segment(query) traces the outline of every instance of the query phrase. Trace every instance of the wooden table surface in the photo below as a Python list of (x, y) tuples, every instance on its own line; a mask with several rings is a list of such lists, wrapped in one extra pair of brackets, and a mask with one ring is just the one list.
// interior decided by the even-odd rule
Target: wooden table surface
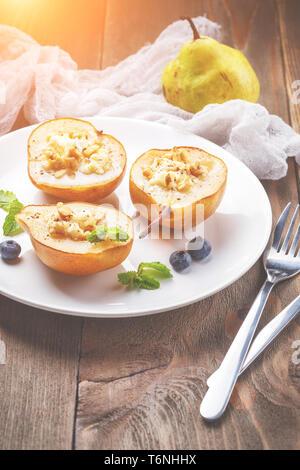
[[(199, 404), (206, 390), (205, 380), (221, 361), (256, 294), (264, 278), (262, 263), (258, 263), (235, 284), (210, 298), (191, 306), (166, 313), (136, 319), (106, 320), (84, 319), (47, 313), (0, 297), (0, 340), (6, 344), (7, 358), (6, 365), (0, 365), (0, 449), (299, 449), (300, 425), (300, 366), (292, 363), (293, 343), (300, 338), (300, 320), (294, 322), (239, 380), (225, 415), (216, 423), (207, 424), (199, 417)], [(70, 53), (82, 68), (102, 68), (116, 63), (155, 38), (171, 22), (184, 15), (204, 15), (222, 25), (225, 43), (243, 50), (257, 71), (262, 87), (261, 102), (300, 132), (300, 106), (292, 103), (292, 82), (300, 78), (300, 1), (294, 0), (97, 0), (0, 0), (0, 22), (16, 26), (32, 36), (42, 44), (58, 45)], [(271, 202), (275, 220), (288, 201), (298, 202), (299, 181), (295, 164), (291, 158), (287, 177), (278, 181), (263, 182)], [(294, 279), (276, 287), (269, 301), (261, 323), (265, 324), (299, 293), (299, 279)], [(26, 125), (21, 115), (15, 128)]]

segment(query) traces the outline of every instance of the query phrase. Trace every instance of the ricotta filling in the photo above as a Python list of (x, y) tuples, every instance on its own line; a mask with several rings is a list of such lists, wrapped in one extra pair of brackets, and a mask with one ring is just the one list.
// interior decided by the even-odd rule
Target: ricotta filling
[(197, 159), (191, 160), (188, 151), (174, 148), (171, 151), (155, 158), (150, 166), (143, 168), (143, 175), (145, 179), (145, 188), (152, 194), (157, 196), (159, 194), (167, 199), (168, 204), (171, 205), (183, 199), (188, 195), (192, 195), (201, 185), (201, 181), (206, 178), (208, 174), (208, 170), (207, 166), (201, 164), (201, 158)]
[(40, 158), (42, 161), (42, 166), (43, 170), (54, 175), (58, 180), (67, 174), (70, 178), (74, 178), (77, 171), (87, 175), (93, 174), (102, 175), (113, 169), (112, 155), (113, 153), (112, 149), (108, 142), (101, 142), (98, 137), (92, 134), (75, 132), (63, 133), (48, 136), (46, 140), (47, 144), (41, 153)]
[(97, 225), (101, 224), (104, 225), (106, 220), (106, 216), (103, 212), (103, 215), (99, 217), (99, 215), (96, 216), (95, 212), (91, 209), (84, 208), (79, 211), (74, 212), (71, 207), (60, 202), (56, 207), (57, 209), (54, 215), (53, 214), (48, 223), (48, 230), (50, 235), (54, 238), (68, 238), (74, 241), (86, 241), (88, 236), (96, 229)]

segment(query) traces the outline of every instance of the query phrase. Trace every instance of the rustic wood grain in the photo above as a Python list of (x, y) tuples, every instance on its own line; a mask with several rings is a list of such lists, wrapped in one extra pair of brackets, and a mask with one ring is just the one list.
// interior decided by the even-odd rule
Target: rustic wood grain
[(73, 427), (76, 397), (76, 382), (78, 367), (82, 319), (65, 317), (33, 309), (0, 297), (0, 339), (6, 344), (6, 365), (0, 365), (0, 449), (72, 449)]
[[(220, 362), (252, 302), (265, 276), (260, 261), (245, 276), (232, 286), (209, 299), (180, 310), (143, 318), (116, 320), (85, 320), (82, 343), (75, 445), (79, 449), (292, 449), (299, 448), (300, 414), (299, 375), (291, 361), (293, 343), (300, 336), (300, 323), (296, 321), (240, 379), (224, 417), (216, 423), (208, 424), (199, 417), (199, 404), (206, 389), (205, 380)], [(137, 0), (110, 0), (108, 4), (104, 43), (103, 66), (114, 64), (156, 37), (167, 24), (183, 15), (207, 14), (209, 18), (219, 22), (224, 27), (226, 43), (239, 47), (247, 54), (259, 76), (262, 86), (261, 102), (288, 121), (289, 117), (279, 33), (279, 20), (276, 4), (273, 0), (253, 1), (244, 0), (208, 1), (169, 0), (148, 2)], [(265, 186), (271, 201), (275, 220), (288, 200), (297, 201), (297, 191), (294, 167), (292, 163), (286, 178), (277, 182), (266, 182)], [(294, 279), (277, 287), (271, 297), (262, 320), (262, 326), (299, 293), (299, 281)]]
[[(300, 39), (299, 21), (300, 15), (300, 3), (296, 0), (280, 0), (278, 4), (280, 23), (280, 29), (284, 63), (285, 67), (286, 87), (288, 95), (288, 99), (291, 123), (297, 132), (300, 132), (300, 66), (299, 61)], [(298, 178), (298, 182), (299, 200), (300, 198), (300, 171), (299, 166), (295, 166)]]
[(293, 99), (296, 90), (300, 88), (298, 85), (297, 88), (293, 89), (293, 83), (298, 80), (300, 80), (300, 66), (299, 59), (300, 37), (299, 25), (300, 11), (300, 3), (296, 0), (286, 0), (284, 1), (279, 1), (279, 6), (280, 28), (283, 54), (285, 69), (286, 85), (289, 101), (291, 118), (291, 122), (298, 132), (300, 132), (300, 96), (299, 99)]
[[(82, 325), (82, 320), (48, 313), (24, 306), (0, 296), (0, 340), (5, 341), (7, 353), (7, 365), (0, 365), (0, 449), (71, 449), (73, 442), (73, 429), (77, 389), (77, 378)], [(30, 0), (23, 2), (16, 0), (0, 0), (0, 22), (18, 27), (35, 38), (39, 42), (46, 45), (58, 45), (68, 51), (81, 67), (99, 68), (105, 11), (105, 1), (95, 0), (84, 1), (61, 0), (45, 0), (41, 2)], [(20, 115), (14, 128), (22, 127), (26, 124), (24, 118)]]
[[(296, 320), (239, 381), (226, 414), (218, 423), (206, 424), (199, 416), (199, 403), (206, 389), (205, 380), (220, 362), (254, 298), (264, 276), (261, 264), (257, 263), (250, 272), (231, 287), (209, 299), (184, 309), (143, 318), (122, 320), (83, 320), (60, 316), (25, 307), (0, 296), (0, 340), (5, 342), (7, 350), (7, 365), (0, 365), (0, 449), (69, 449), (72, 445), (79, 449), (292, 449), (299, 448), (299, 367), (292, 363), (292, 343), (300, 338), (300, 322)], [(297, 27), (298, 1), (284, 0), (278, 10), (274, 0), (154, 0), (150, 2), (139, 0), (63, 0), (45, 0), (35, 9), (32, 0), (0, 0), (0, 21), (20, 28), (44, 44), (56, 44), (68, 51), (81, 67), (95, 68), (114, 64), (156, 38), (163, 28), (184, 14), (192, 16), (205, 13), (224, 27), (224, 42), (242, 49), (250, 59), (262, 84), (261, 103), (288, 121), (290, 101), (287, 97), (285, 82), (289, 83), (287, 74), (297, 79), (297, 51), (299, 47)], [(281, 181), (264, 183), (270, 197), (275, 219), (289, 199), (296, 203), (297, 191), (294, 166), (290, 165), (288, 176)], [(295, 279), (279, 286), (271, 297), (262, 321), (262, 326), (299, 293), (299, 282)], [(80, 364), (76, 430), (73, 429), (77, 393), (76, 386), (79, 354), (81, 359)], [(299, 127), (299, 108), (291, 110), (292, 124)], [(285, 75), (282, 62), (282, 52), (287, 70)], [(81, 331), (83, 326), (82, 351), (80, 355)], [(15, 127), (24, 125), (21, 116)]]

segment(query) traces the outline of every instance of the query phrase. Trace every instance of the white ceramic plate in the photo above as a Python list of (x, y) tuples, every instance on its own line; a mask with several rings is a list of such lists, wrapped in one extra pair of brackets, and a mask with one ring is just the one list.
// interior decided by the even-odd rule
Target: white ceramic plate
[[(67, 314), (94, 317), (124, 317), (144, 315), (173, 309), (190, 304), (218, 292), (238, 279), (255, 263), (262, 253), (270, 236), (272, 215), (269, 200), (261, 184), (249, 169), (237, 159), (221, 148), (206, 140), (196, 136), (179, 132), (163, 125), (136, 120), (115, 118), (91, 118), (90, 120), (97, 128), (113, 135), (124, 144), (128, 157), (127, 174), (113, 199), (117, 196), (122, 203), (123, 208), (131, 210), (128, 188), (128, 173), (131, 165), (138, 156), (150, 148), (169, 148), (173, 146), (194, 146), (199, 147), (223, 159), (228, 167), (228, 184), (224, 198), (216, 213), (205, 222), (204, 233), (213, 246), (213, 253), (205, 262), (199, 263), (194, 262), (189, 271), (183, 274), (174, 274), (174, 279), (161, 281), (161, 289), (154, 291), (128, 291), (117, 283), (117, 274), (124, 269), (120, 266), (108, 271), (87, 277), (78, 278), (61, 274), (53, 271), (42, 264), (35, 255), (28, 237), (25, 233), (15, 237), (22, 247), (22, 257), (18, 264), (10, 265), (0, 261), (0, 293), (22, 303), (46, 310)], [(0, 139), (0, 152), (1, 164), (0, 189), (12, 190), (23, 204), (41, 204), (58, 202), (45, 195), (31, 184), (26, 171), (27, 162), (26, 147), (27, 139), (34, 125), (6, 135)], [(132, 251), (125, 268), (132, 265), (136, 268), (141, 261), (159, 261), (168, 265), (169, 256), (174, 250), (183, 248), (183, 242), (179, 240), (145, 240), (135, 240)], [(0, 214), (1, 227), (6, 214), (1, 209)]]

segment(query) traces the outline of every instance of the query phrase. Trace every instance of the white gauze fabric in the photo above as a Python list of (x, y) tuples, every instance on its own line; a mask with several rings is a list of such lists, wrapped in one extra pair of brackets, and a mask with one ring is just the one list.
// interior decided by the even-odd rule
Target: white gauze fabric
[[(117, 65), (101, 71), (89, 70), (78, 70), (77, 65), (68, 54), (57, 47), (41, 46), (27, 35), (12, 27), (0, 25), (0, 135), (8, 132), (13, 125), (22, 107), (28, 123), (36, 123), (58, 117), (82, 117), (98, 115), (104, 116), (131, 117), (163, 123), (204, 137), (227, 149), (240, 159), (260, 178), (278, 179), (284, 176), (287, 170), (287, 157), (294, 156), (300, 164), (300, 136), (277, 116), (271, 115), (263, 106), (239, 100), (233, 100), (225, 103), (206, 106), (203, 110), (194, 115), (166, 103), (161, 92), (161, 76), (164, 66), (178, 54), (183, 44), (191, 38), (191, 30), (188, 22), (180, 20), (167, 27), (152, 45), (147, 45)], [(203, 17), (193, 18), (200, 35), (206, 35), (221, 40), (221, 27)]]

